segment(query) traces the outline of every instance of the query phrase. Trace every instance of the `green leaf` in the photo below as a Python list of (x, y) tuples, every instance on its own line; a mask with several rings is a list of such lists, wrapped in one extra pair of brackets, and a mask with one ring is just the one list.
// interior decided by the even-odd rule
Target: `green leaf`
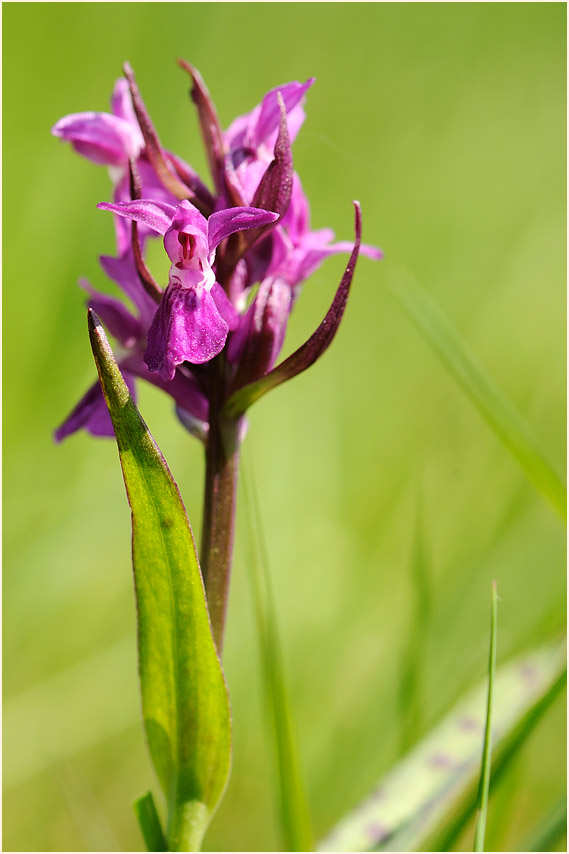
[(164, 836), (162, 828), (151, 791), (137, 799), (133, 805), (146, 846), (148, 852), (155, 852), (168, 851), (167, 841)]
[(478, 808), (476, 828), (475, 832), (474, 851), (479, 852), (484, 851), (484, 845), (490, 778), (492, 739), (492, 730), (493, 696), (496, 666), (497, 626), (497, 588), (495, 580), (492, 585), (491, 629), (490, 636), (489, 669), (488, 689), (483, 751), (481, 770), (478, 793)]
[(291, 707), (286, 685), (283, 660), (279, 637), (277, 618), (269, 570), (267, 549), (263, 534), (251, 463), (248, 455), (244, 452), (243, 488), (244, 506), (248, 515), (250, 538), (250, 552), (249, 567), (263, 672), (263, 683), (267, 711), (270, 716), (275, 743), (278, 777), (278, 805), (286, 851), (313, 851), (313, 843), (308, 806), (302, 777), (300, 760)]
[(387, 278), (388, 286), (449, 371), (503, 443), (514, 456), (529, 479), (551, 503), (561, 516), (566, 520), (567, 510), (567, 495), (566, 488), (540, 448), (528, 425), (497, 385), (459, 334), (428, 294), (406, 270), (392, 271)]
[(176, 485), (156, 444), (130, 396), (102, 328), (95, 315), (89, 311), (89, 333), (103, 391), (113, 423), (128, 497), (132, 512), (132, 547), (138, 623), (139, 665), (144, 723), (151, 757), (168, 804), (168, 850), (198, 850), (212, 814), (223, 792), (229, 774), (231, 746), (229, 701), (220, 662), (213, 642), (199, 566), (189, 522)]
[[(487, 680), (456, 706), (441, 723), (382, 779), (366, 801), (348, 814), (318, 846), (319, 851), (407, 851), (418, 850), (467, 791), (467, 818), (476, 807), (476, 785), (484, 730)], [(500, 668), (494, 685), (493, 726), (494, 757), (492, 783), (496, 781), (499, 769), (512, 757), (513, 737), (519, 739), (519, 727), (524, 725), (524, 736), (557, 693), (566, 673), (564, 644), (539, 649)], [(451, 849), (447, 841), (439, 840), (426, 850), (446, 851)]]

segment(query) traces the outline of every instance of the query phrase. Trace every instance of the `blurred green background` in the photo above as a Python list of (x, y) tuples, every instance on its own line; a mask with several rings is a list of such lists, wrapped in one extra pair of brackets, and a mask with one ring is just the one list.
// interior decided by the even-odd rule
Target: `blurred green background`
[[(385, 249), (386, 262), (360, 261), (346, 316), (334, 345), (316, 367), (259, 402), (251, 412), (247, 447), (255, 469), (315, 833), (322, 836), (400, 756), (406, 730), (401, 681), (416, 605), (411, 561), (420, 517), (429, 576), (431, 613), (427, 638), (414, 653), (421, 670), (420, 714), (411, 735), (419, 738), (486, 669), (491, 578), (497, 578), (500, 597), (499, 662), (561, 632), (566, 617), (563, 525), (462, 394), (384, 285), (390, 263), (405, 265), (431, 294), (530, 424), (557, 471), (565, 466), (565, 5), (561, 4), (10, 3), (4, 5), (4, 850), (138, 850), (142, 845), (130, 802), (154, 783), (143, 740), (137, 695), (129, 514), (114, 444), (80, 434), (55, 447), (51, 434), (94, 377), (79, 276), (106, 289), (96, 256), (114, 251), (112, 223), (94, 205), (110, 196), (108, 176), (49, 135), (55, 121), (69, 112), (105, 109), (124, 60), (130, 61), (163, 143), (202, 171), (204, 162), (186, 77), (174, 64), (180, 55), (201, 69), (225, 127), (278, 83), (317, 76), (307, 102), (307, 120), (294, 146), (295, 164), (312, 204), (313, 227), (332, 226), (342, 240), (353, 234), (352, 198), (362, 201), (365, 240)], [(273, 850), (280, 845), (272, 791), (273, 759), (263, 715), (256, 634), (245, 563), (248, 519), (240, 510), (225, 660), (233, 707), (235, 752), (231, 784), (205, 842), (209, 850)], [(488, 850), (514, 849), (565, 787), (564, 705), (557, 701), (490, 803)], [(140, 409), (174, 473), (199, 537), (203, 467), (202, 450), (174, 419), (170, 400), (154, 389), (140, 387)], [(346, 259), (330, 259), (306, 285), (288, 330), (287, 352), (308, 336), (326, 310)]]

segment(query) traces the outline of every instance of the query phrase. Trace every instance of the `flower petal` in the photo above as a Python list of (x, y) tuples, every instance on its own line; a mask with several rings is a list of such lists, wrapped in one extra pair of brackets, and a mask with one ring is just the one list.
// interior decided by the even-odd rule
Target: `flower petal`
[(211, 215), (208, 221), (208, 236), (210, 253), (214, 251), (223, 239), (236, 232), (267, 225), (274, 222), (278, 219), (278, 213), (253, 207), (236, 207), (220, 211)]
[(135, 267), (130, 246), (126, 253), (120, 257), (100, 256), (99, 261), (106, 275), (115, 282), (138, 309), (143, 324), (147, 326), (151, 323), (156, 311), (156, 304), (143, 287)]
[(228, 326), (229, 330), (233, 330), (237, 328), (240, 318), (239, 314), (234, 307), (232, 303), (219, 283), (215, 282), (211, 289), (211, 294), (215, 302), (217, 308), (220, 314)]
[[(315, 82), (315, 78), (309, 78), (305, 83), (293, 82), (275, 88), (265, 95), (261, 104), (261, 108), (254, 132), (252, 141), (255, 148), (267, 142), (270, 136), (277, 131), (280, 119), (280, 110), (278, 102), (278, 93), (282, 96), (286, 111), (289, 116), (311, 86)], [(295, 123), (295, 134), (289, 124), (289, 131), (292, 142), (302, 122), (302, 118), (299, 124)]]
[(202, 286), (188, 288), (175, 281), (171, 280), (163, 296), (148, 334), (148, 345), (144, 358), (150, 371), (159, 371), (164, 380), (173, 380), (176, 366), (186, 361), (199, 365), (210, 360), (222, 350), (228, 334), (228, 325), (220, 314), (211, 293)]
[(52, 134), (68, 141), (78, 153), (97, 163), (113, 166), (126, 166), (130, 158), (136, 158), (141, 151), (141, 137), (134, 127), (122, 118), (104, 112), (84, 112), (63, 117), (52, 129)]
[(164, 202), (145, 200), (133, 200), (135, 201), (125, 202), (115, 204), (104, 202), (98, 203), (97, 208), (110, 211), (118, 215), (144, 224), (157, 233), (164, 235), (170, 226), (173, 217), (177, 209), (171, 205)]

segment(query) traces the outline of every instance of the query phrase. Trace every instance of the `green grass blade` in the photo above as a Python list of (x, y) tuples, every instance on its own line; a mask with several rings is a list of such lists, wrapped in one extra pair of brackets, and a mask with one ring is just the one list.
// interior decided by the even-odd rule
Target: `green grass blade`
[(113, 423), (127, 493), (132, 512), (132, 550), (137, 608), (139, 664), (143, 717), (150, 754), (168, 804), (168, 846), (170, 850), (198, 850), (212, 814), (223, 792), (229, 774), (231, 745), (229, 700), (219, 659), (213, 642), (197, 555), (186, 512), (176, 485), (156, 444), (139, 414), (121, 375), (103, 330), (94, 314), (89, 312), (89, 333), (101, 384)]
[[(546, 692), (530, 708), (518, 723), (494, 749), (493, 771), (490, 783), (490, 793), (494, 789), (533, 731), (566, 684), (568, 671), (563, 667)], [(451, 849), (466, 827), (475, 812), (477, 801), (477, 792), (473, 784), (465, 790), (453, 808), (451, 820), (445, 822), (444, 826), (430, 836), (428, 850), (439, 851), (447, 851)]]
[(278, 633), (277, 617), (268, 567), (268, 555), (262, 531), (260, 513), (254, 485), (252, 466), (246, 450), (243, 456), (243, 488), (244, 506), (248, 516), (250, 536), (250, 552), (249, 567), (262, 665), (266, 707), (271, 718), (278, 774), (278, 810), (280, 815), (285, 851), (313, 851), (313, 845), (308, 806), (306, 798), (292, 712), (285, 681), (283, 660)]
[(551, 503), (564, 520), (567, 514), (567, 495), (566, 488), (540, 448), (528, 425), (497, 385), (459, 334), (429, 295), (407, 271), (391, 269), (387, 279), (388, 286), (449, 371), (503, 443), (514, 456), (529, 479)]
[[(432, 837), (453, 808), (466, 791), (469, 799), (467, 817), (471, 816), (477, 804), (477, 785), (487, 697), (487, 681), (452, 708), (448, 716), (383, 778), (365, 801), (346, 816), (318, 846), (318, 851), (415, 851)], [(493, 724), (494, 755), (492, 785), (497, 781), (500, 768), (512, 755), (516, 748), (512, 739), (520, 739), (520, 725), (524, 726), (525, 737), (558, 693), (565, 679), (565, 647), (556, 645), (543, 648), (515, 660), (499, 669), (494, 683)], [(431, 851), (450, 851), (447, 839), (436, 839), (426, 850)]]
[(146, 850), (150, 852), (159, 852), (168, 851), (167, 842), (164, 835), (151, 791), (134, 801), (133, 807), (146, 845)]
[(566, 835), (567, 829), (567, 798), (564, 796), (554, 807), (520, 848), (521, 851), (536, 852), (552, 851), (554, 846)]
[(474, 852), (484, 852), (484, 846), (490, 779), (492, 740), (492, 728), (493, 698), (496, 664), (497, 632), (497, 588), (495, 580), (492, 585), (491, 625), (490, 640), (488, 691), (482, 763), (478, 794), (478, 810), (474, 844)]

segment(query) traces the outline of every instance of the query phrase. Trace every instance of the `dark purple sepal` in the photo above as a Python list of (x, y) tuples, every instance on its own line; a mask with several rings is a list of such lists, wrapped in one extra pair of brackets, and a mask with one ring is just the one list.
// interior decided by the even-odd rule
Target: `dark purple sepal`
[(240, 326), (230, 339), (227, 349), (227, 360), (238, 364), (237, 371), (229, 390), (232, 392), (259, 378), (272, 369), (283, 345), (292, 299), (291, 288), (283, 279), (263, 281), (255, 298)]
[(129, 85), (134, 109), (145, 143), (146, 153), (156, 173), (163, 185), (167, 189), (179, 200), (194, 198), (194, 193), (184, 184), (180, 181), (175, 170), (167, 162), (165, 153), (138, 89), (133, 71), (129, 64), (125, 63), (123, 68), (124, 73)]
[(176, 366), (186, 361), (196, 364), (201, 364), (210, 360), (222, 350), (226, 340), (229, 328), (219, 311), (213, 296), (204, 286), (188, 288), (171, 280), (164, 294), (148, 333), (148, 344), (144, 359), (150, 371), (158, 371), (163, 379), (170, 380), (174, 377)]
[(291, 198), (293, 178), (293, 162), (292, 151), (288, 132), (286, 111), (282, 96), (278, 93), (277, 100), (280, 111), (280, 118), (278, 134), (274, 149), (274, 159), (269, 165), (258, 187), (252, 202), (252, 206), (274, 211), (282, 218), (286, 214)]
[[(100, 384), (98, 380), (88, 390), (66, 419), (54, 433), (54, 438), (57, 443), (79, 430), (84, 429), (92, 435), (98, 437), (114, 437), (114, 431), (108, 409), (102, 393)], [(127, 372), (123, 370), (123, 377), (129, 389), (131, 396), (136, 400), (134, 378)]]
[(189, 62), (179, 58), (178, 65), (189, 74), (192, 80), (191, 97), (197, 109), (202, 136), (210, 170), (218, 196), (227, 196), (233, 206), (242, 206), (244, 202), (237, 180), (234, 175), (233, 166), (227, 155), (221, 127), (215, 106), (207, 88), (199, 72)]
[(287, 359), (260, 379), (241, 388), (232, 395), (224, 406), (223, 412), (227, 417), (236, 418), (240, 416), (257, 400), (269, 390), (298, 375), (312, 365), (324, 352), (332, 342), (344, 313), (357, 260), (361, 242), (361, 211), (359, 202), (354, 202), (355, 212), (355, 242), (346, 269), (327, 314), (312, 336)]

